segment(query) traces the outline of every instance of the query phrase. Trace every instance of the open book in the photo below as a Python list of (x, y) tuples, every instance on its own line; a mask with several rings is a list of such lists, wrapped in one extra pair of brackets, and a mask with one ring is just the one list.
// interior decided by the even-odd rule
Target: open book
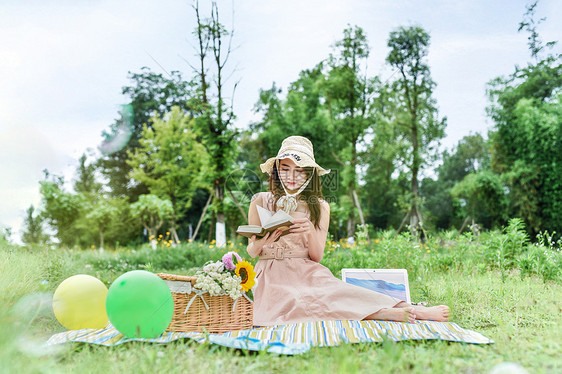
[(292, 224), (293, 217), (284, 211), (280, 210), (273, 214), (261, 206), (257, 205), (257, 210), (261, 225), (242, 225), (237, 228), (237, 233), (250, 238), (254, 235), (260, 237), (264, 236), (268, 232), (272, 232), (279, 228), (284, 231), (282, 235), (289, 234), (289, 228)]

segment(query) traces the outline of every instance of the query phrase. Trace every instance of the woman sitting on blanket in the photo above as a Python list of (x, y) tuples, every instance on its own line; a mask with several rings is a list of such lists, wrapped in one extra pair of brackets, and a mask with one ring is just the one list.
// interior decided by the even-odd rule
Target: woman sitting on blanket
[(254, 292), (254, 325), (265, 326), (298, 322), (325, 320), (379, 320), (413, 322), (417, 319), (441, 321), (448, 321), (449, 308), (444, 305), (431, 307), (413, 306), (404, 301), (384, 294), (346, 283), (334, 277), (328, 269), (319, 263), (323, 257), (330, 216), (330, 206), (322, 197), (320, 176), (329, 173), (315, 162), (312, 143), (302, 136), (290, 136), (283, 141), (277, 156), (269, 159), (259, 167), (269, 175), (269, 191), (256, 194), (251, 201), (248, 220), (250, 225), (261, 225), (257, 209), (258, 205), (272, 212), (282, 209), (294, 218), (286, 236), (279, 228), (259, 239), (254, 235), (249, 241), (247, 251), (251, 257), (260, 256), (256, 266), (258, 284)]

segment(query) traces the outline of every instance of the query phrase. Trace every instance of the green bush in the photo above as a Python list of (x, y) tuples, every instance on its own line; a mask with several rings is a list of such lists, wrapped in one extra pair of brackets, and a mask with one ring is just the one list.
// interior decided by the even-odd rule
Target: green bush
[(488, 270), (501, 272), (503, 281), (512, 272), (518, 272), (523, 276), (538, 276), (545, 280), (559, 280), (562, 275), (562, 254), (560, 250), (560, 242), (554, 243), (551, 236), (544, 234), (536, 244), (530, 244), (522, 219), (512, 219), (502, 232), (497, 231), (487, 232), (477, 237), (470, 233), (466, 233), (460, 236), (455, 232), (448, 232), (430, 236), (424, 245), (408, 233), (397, 235), (393, 232), (379, 232), (369, 245), (365, 240), (359, 240), (355, 245), (350, 245), (343, 241), (338, 242), (328, 241), (323, 262), (337, 277), (342, 268), (406, 268), (411, 278), (416, 279), (428, 273), (444, 273), (453, 271), (467, 273), (482, 273)]

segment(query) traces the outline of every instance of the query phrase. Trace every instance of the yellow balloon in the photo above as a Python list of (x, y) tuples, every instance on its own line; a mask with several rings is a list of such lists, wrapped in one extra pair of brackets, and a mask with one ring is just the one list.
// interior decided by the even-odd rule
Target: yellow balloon
[(68, 278), (61, 283), (57, 288), (53, 297), (53, 311), (58, 321), (65, 327), (70, 330), (87, 329), (85, 328), (99, 329), (104, 328), (108, 321), (105, 304), (108, 291), (107, 287), (101, 281), (94, 277), (88, 275), (80, 274)]

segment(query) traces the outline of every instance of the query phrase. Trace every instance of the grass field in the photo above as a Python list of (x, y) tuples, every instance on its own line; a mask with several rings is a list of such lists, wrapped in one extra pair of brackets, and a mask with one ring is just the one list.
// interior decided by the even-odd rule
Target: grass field
[[(90, 274), (109, 284), (120, 274), (135, 269), (189, 273), (193, 267), (212, 259), (218, 259), (225, 250), (203, 244), (189, 244), (176, 248), (160, 248), (155, 251), (145, 248), (131, 249), (123, 248), (103, 253), (42, 247), (32, 249), (0, 244), (0, 286), (2, 290), (0, 306), (0, 371), (8, 373), (100, 373), (119, 372), (160, 373), (201, 372), (335, 372), (420, 372), (487, 373), (499, 364), (509, 362), (517, 364), (532, 373), (562, 372), (562, 283), (560, 277), (560, 248), (528, 244), (526, 239), (506, 231), (477, 239), (466, 237), (453, 241), (437, 237), (423, 246), (407, 236), (392, 237), (383, 234), (370, 246), (364, 243), (348, 248), (345, 244), (329, 242), (323, 263), (337, 275), (341, 267), (399, 267), (409, 269), (412, 300), (448, 304), (452, 311), (452, 320), (462, 327), (475, 330), (496, 341), (491, 345), (474, 345), (436, 341), (386, 342), (378, 344), (353, 344), (330, 348), (315, 348), (300, 356), (281, 356), (273, 354), (249, 352), (196, 343), (186, 340), (165, 345), (130, 343), (115, 347), (102, 347), (83, 344), (66, 344), (46, 349), (43, 344), (53, 333), (64, 331), (51, 313), (50, 298), (60, 282), (70, 276), (81, 273)], [(234, 244), (226, 250), (236, 250), (243, 255), (244, 246)], [(545, 260), (536, 256), (537, 248), (544, 252)]]

